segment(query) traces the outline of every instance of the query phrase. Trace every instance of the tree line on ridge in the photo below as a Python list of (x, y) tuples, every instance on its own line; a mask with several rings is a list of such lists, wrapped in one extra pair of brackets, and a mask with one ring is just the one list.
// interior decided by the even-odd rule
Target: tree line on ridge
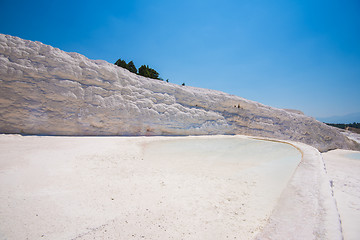
[(133, 73), (146, 77), (159, 80), (164, 80), (159, 77), (159, 73), (155, 70), (151, 68), (147, 65), (143, 65), (138, 69), (136, 68), (134, 63), (131, 60), (128, 64), (127, 62), (121, 59), (118, 59), (115, 63), (115, 65), (126, 69)]
[[(119, 59), (113, 64), (126, 69), (133, 73), (146, 77), (163, 81), (163, 79), (159, 77), (159, 73), (155, 70), (151, 68), (147, 65), (143, 65), (138, 69), (136, 68), (134, 63), (131, 61), (127, 63), (126, 62), (125, 60)], [(185, 86), (185, 82), (180, 85)], [(166, 82), (169, 82), (169, 79), (167, 79)]]

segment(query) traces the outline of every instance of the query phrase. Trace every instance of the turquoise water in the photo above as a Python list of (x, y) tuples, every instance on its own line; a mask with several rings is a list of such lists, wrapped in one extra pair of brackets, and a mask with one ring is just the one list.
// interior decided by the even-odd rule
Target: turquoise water
[(356, 152), (358, 153), (350, 153), (345, 156), (351, 159), (360, 160), (360, 152)]

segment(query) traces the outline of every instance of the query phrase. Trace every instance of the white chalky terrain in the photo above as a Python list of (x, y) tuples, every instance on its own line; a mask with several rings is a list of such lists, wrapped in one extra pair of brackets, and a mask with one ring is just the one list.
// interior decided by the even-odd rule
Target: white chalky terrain
[[(216, 136), (179, 138), (70, 137), (0, 135), (0, 239), (182, 239), (333, 239), (358, 239), (359, 205), (358, 152), (336, 150), (322, 154), (318, 152), (338, 148), (359, 150), (358, 135), (343, 133), (295, 110), (277, 109), (218, 91), (182, 86), (142, 77), (107, 62), (90, 60), (78, 53), (68, 53), (44, 44), (0, 34), (0, 133), (16, 133), (50, 135), (190, 135), (241, 134), (273, 138), (266, 141), (243, 136)], [(285, 145), (274, 138), (288, 140)], [(288, 159), (289, 155), (295, 156), (295, 162)]]
[(197, 239), (252, 239), (301, 240), (306, 239), (329, 240), (342, 239), (339, 216), (320, 154), (315, 148), (299, 143), (286, 144), (275, 141), (266, 141), (244, 136), (198, 136), (176, 137), (71, 137), (0, 135), (0, 239)]
[(190, 135), (213, 134), (241, 134), (297, 141), (311, 145), (322, 151), (338, 148), (351, 149), (359, 149), (359, 145), (342, 135), (338, 131), (296, 111), (277, 109), (236, 96), (217, 91), (177, 85), (139, 76), (105, 61), (91, 60), (77, 53), (68, 53), (41, 43), (21, 39), (16, 37), (0, 34), (0, 133), (11, 133), (65, 135)]
[[(336, 199), (338, 211), (340, 216), (343, 236), (345, 240), (353, 240), (360, 239), (360, 231), (359, 227), (360, 219), (360, 175), (359, 177), (360, 169), (360, 151), (354, 151), (339, 149), (323, 153), (323, 156), (327, 172), (331, 181), (331, 185), (333, 190), (333, 194)], [(354, 134), (359, 140), (360, 135), (358, 134)]]

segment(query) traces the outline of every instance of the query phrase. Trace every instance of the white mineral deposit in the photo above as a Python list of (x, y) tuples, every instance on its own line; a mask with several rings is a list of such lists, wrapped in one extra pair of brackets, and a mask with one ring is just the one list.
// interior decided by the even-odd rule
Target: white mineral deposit
[(296, 110), (275, 108), (219, 91), (183, 86), (140, 76), (105, 61), (89, 59), (77, 53), (69, 53), (42, 43), (0, 34), (0, 225), (0, 239), (244, 239), (307, 239), (360, 239), (359, 224), (360, 220), (359, 135), (328, 126)]
[[(317, 150), (304, 144), (290, 144), (249, 138), (244, 136), (174, 137), (65, 137), (0, 135), (0, 231), (2, 239), (182, 239), (254, 239), (257, 235), (283, 239), (311, 239), (320, 234), (323, 239), (340, 239), (340, 226), (329, 184)], [(299, 232), (297, 236), (293, 236), (294, 231)]]
[(41, 43), (30, 41), (7, 35), (0, 34), (0, 132), (5, 133), (66, 135), (172, 135), (239, 134), (267, 137), (303, 142), (323, 151), (338, 148), (360, 150), (359, 145), (345, 137), (336, 129), (317, 121), (313, 118), (304, 115), (299, 111), (278, 109), (236, 96), (213, 90), (183, 86), (143, 77), (132, 73), (127, 70), (104, 61), (91, 60), (77, 53), (68, 53)]

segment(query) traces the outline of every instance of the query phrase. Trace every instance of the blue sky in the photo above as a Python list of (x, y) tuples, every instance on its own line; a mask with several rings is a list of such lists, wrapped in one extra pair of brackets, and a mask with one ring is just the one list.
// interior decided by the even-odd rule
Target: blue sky
[(31, 40), (40, 41), (66, 51), (78, 52), (92, 59), (103, 59), (112, 63), (121, 58), (127, 61), (133, 60), (137, 67), (145, 63), (158, 71), (161, 77), (174, 83), (219, 90), (275, 107), (298, 109), (313, 117), (323, 117), (360, 112), (360, 4), (358, 0), (337, 1), (333, 0), (323, 1), (310, 0), (278, 1), (237, 0), (207, 1), (186, 0), (178, 1), (155, 0), (151, 1), (140, 0), (128, 1), (84, 1), (80, 0), (26, 1), (0, 0), (1, 11), (0, 20), (0, 32)]

